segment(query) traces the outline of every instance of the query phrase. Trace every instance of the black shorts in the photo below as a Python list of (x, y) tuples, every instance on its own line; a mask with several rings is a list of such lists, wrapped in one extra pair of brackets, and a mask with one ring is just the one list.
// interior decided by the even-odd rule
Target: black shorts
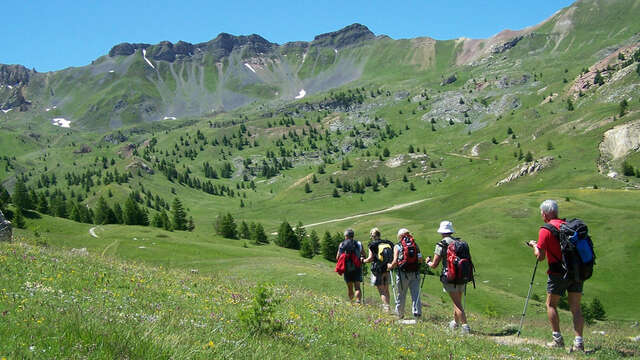
[(577, 282), (573, 280), (563, 279), (563, 275), (548, 274), (547, 293), (562, 296), (567, 292), (582, 293), (583, 291), (583, 282), (579, 281)]
[(355, 271), (349, 273), (345, 272), (343, 276), (346, 283), (347, 282), (362, 282), (362, 271), (359, 269)]

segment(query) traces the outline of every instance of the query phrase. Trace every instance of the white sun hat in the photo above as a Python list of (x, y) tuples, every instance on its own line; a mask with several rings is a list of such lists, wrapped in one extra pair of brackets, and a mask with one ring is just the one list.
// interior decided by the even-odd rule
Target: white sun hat
[(405, 228), (401, 228), (398, 232), (397, 235), (398, 237), (406, 233), (409, 233), (409, 230)]
[(451, 221), (446, 221), (446, 220), (441, 222), (437, 232), (441, 234), (453, 233), (455, 232), (453, 228), (452, 223)]

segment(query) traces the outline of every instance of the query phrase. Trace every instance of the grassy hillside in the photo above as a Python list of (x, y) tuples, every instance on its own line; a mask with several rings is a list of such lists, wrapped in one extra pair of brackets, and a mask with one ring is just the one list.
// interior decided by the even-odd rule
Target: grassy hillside
[[(467, 300), (474, 336), (460, 337), (445, 330), (450, 306), (433, 278), (427, 279), (423, 293), (425, 321), (414, 325), (397, 324), (394, 318), (380, 311), (379, 300), (370, 285), (365, 286), (366, 305), (355, 307), (344, 300), (343, 281), (332, 272), (333, 265), (324, 261), (301, 259), (296, 252), (277, 250), (271, 246), (242, 248), (241, 242), (216, 238), (200, 239), (196, 236), (161, 232), (138, 232), (134, 229), (105, 228), (98, 232), (100, 239), (87, 237), (81, 244), (87, 247), (87, 252), (58, 248), (46, 234), (35, 237), (18, 231), (17, 242), (0, 244), (0, 260), (11, 279), (2, 277), (0, 302), (5, 320), (0, 328), (4, 340), (1, 357), (67, 357), (88, 356), (94, 358), (132, 357), (161, 358), (200, 358), (223, 357), (246, 358), (281, 358), (284, 354), (305, 358), (345, 356), (384, 358), (400, 355), (404, 358), (482, 358), (500, 356), (544, 358), (558, 356), (561, 352), (546, 350), (541, 344), (547, 333), (542, 303), (533, 301), (530, 305), (521, 342), (511, 337), (519, 319), (517, 311), (522, 305), (522, 299), (483, 285), (469, 292)], [(638, 354), (637, 344), (627, 339), (629, 323), (612, 321), (587, 327), (589, 331), (604, 331), (608, 336), (589, 335), (588, 340), (599, 359)], [(242, 319), (241, 312), (250, 308), (260, 288), (266, 287), (273, 313), (264, 313), (263, 325), (273, 319), (273, 331), (258, 331)], [(70, 224), (53, 219), (44, 220), (64, 232)], [(119, 260), (110, 254), (122, 254), (130, 260)], [(65, 245), (70, 246), (81, 239), (69, 239)], [(514, 309), (511, 314), (503, 314), (504, 309)], [(563, 312), (564, 327), (569, 314)], [(198, 248), (198, 255), (189, 253)]]

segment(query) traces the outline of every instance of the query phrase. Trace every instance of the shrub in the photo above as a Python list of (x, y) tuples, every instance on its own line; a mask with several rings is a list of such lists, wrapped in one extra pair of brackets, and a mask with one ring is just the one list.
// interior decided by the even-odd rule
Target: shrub
[(275, 318), (275, 313), (280, 300), (275, 297), (272, 290), (263, 284), (259, 284), (255, 289), (253, 293), (253, 298), (251, 304), (240, 312), (238, 318), (241, 324), (245, 326), (252, 334), (275, 334), (283, 329), (282, 322)]

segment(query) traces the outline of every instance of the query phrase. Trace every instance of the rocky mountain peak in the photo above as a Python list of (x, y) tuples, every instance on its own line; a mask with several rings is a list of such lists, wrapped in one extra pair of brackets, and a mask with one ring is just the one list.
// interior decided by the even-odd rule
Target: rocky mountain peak
[(330, 47), (339, 48), (351, 45), (375, 38), (374, 33), (369, 30), (366, 26), (356, 23), (355, 23), (340, 30), (333, 32), (322, 34), (315, 37), (311, 45)]
[(30, 74), (32, 72), (25, 67), (21, 65), (8, 65), (0, 64), (0, 84), (3, 85), (16, 86), (20, 84), (25, 84), (29, 82)]

